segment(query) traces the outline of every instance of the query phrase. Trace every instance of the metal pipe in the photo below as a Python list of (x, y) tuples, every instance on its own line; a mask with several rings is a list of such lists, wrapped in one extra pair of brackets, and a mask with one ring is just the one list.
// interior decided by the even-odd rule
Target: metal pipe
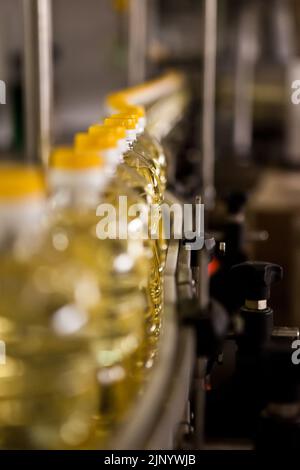
[(258, 17), (257, 4), (253, 5), (245, 5), (241, 15), (238, 32), (237, 57), (235, 84), (234, 117), (234, 148), (239, 157), (245, 158), (245, 161), (249, 157), (252, 145), (253, 119), (253, 95), (255, 75), (255, 65), (257, 61), (259, 48), (258, 41)]
[(131, 0), (129, 4), (130, 5), (129, 12), (129, 55), (128, 59), (129, 63), (128, 78), (129, 85), (132, 86), (145, 81), (146, 77), (146, 65), (147, 43), (147, 0)]
[(51, 0), (23, 0), (24, 30), (25, 92), (25, 118), (26, 140), (26, 160), (32, 162), (42, 162), (47, 165), (50, 149), (52, 125), (52, 98), (53, 94), (52, 47), (52, 17)]
[(208, 209), (213, 206), (215, 197), (215, 189), (214, 185), (215, 171), (215, 107), (216, 85), (216, 66), (217, 44), (217, 17), (218, 5), (217, 0), (205, 0), (205, 14), (204, 37), (204, 75), (203, 98), (202, 151), (202, 194), (204, 203)]

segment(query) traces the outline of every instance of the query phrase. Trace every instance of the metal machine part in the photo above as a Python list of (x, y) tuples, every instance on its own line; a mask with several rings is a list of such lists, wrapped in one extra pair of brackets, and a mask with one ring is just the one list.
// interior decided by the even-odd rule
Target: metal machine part
[(129, 53), (128, 60), (128, 82), (130, 86), (132, 86), (145, 81), (146, 77), (147, 42), (147, 16), (148, 4), (147, 0), (132, 0), (129, 4), (129, 42), (128, 49)]
[[(241, 321), (239, 330), (235, 329), (235, 334), (229, 336), (224, 349), (222, 364), (213, 371), (212, 390), (208, 399), (207, 428), (209, 437), (220, 441), (220, 434), (224, 442), (229, 439), (235, 442), (242, 438), (247, 440), (261, 449), (265, 447), (264, 439), (268, 447), (271, 441), (268, 436), (268, 431), (273, 422), (269, 415), (270, 409), (282, 412), (282, 403), (291, 404), (296, 404), (298, 395), (298, 368), (293, 366), (291, 358), (293, 341), (298, 337), (300, 331), (296, 328), (290, 328), (274, 327), (273, 310), (266, 304), (270, 297), (270, 290), (273, 283), (282, 280), (282, 270), (280, 266), (269, 263), (257, 262), (247, 262), (233, 267), (231, 279), (233, 296), (241, 296), (239, 316)], [(284, 425), (276, 427), (276, 438), (287, 448), (284, 436)], [(294, 429), (294, 435), (298, 434), (297, 421), (297, 414)], [(216, 429), (216, 420), (220, 421), (225, 424)], [(270, 408), (269, 403), (281, 405)]]
[(24, 46), (25, 68), (25, 95), (26, 99), (25, 104), (26, 142), (26, 157), (28, 161), (38, 162), (41, 161), (47, 165), (50, 149), (52, 125), (53, 82), (52, 65), (52, 24), (51, 1), (47, 0), (23, 0), (24, 24)]
[(214, 179), (215, 163), (215, 110), (216, 88), (217, 33), (217, 24), (218, 0), (205, 0), (205, 15), (204, 38), (204, 70), (203, 93), (203, 106), (202, 145), (202, 189), (203, 201), (206, 205), (208, 209), (212, 208), (214, 204), (215, 194)]
[(258, 43), (258, 12), (255, 4), (247, 4), (242, 11), (240, 22), (238, 29), (237, 54), (236, 64), (234, 109), (234, 145), (236, 153), (241, 156), (249, 156), (252, 146), (253, 118), (253, 110), (252, 89), (254, 81), (255, 65), (258, 58), (258, 52), (259, 48)]

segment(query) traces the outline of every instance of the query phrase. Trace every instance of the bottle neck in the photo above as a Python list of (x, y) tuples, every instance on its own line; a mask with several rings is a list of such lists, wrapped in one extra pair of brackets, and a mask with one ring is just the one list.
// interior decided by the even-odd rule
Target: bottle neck
[(120, 155), (121, 153), (121, 157), (129, 148), (129, 146), (127, 141), (126, 138), (124, 139), (120, 139), (118, 143), (118, 151)]
[(126, 140), (130, 148), (132, 146), (137, 139), (138, 133), (136, 129), (128, 129), (126, 132)]
[(105, 170), (109, 181), (115, 176), (117, 167), (124, 162), (124, 155), (130, 148), (129, 143), (125, 139), (121, 139), (119, 142), (117, 147), (104, 150), (101, 151), (101, 156), (105, 162)]
[(51, 204), (52, 208), (83, 207), (88, 208), (94, 207), (98, 204), (100, 199), (111, 179), (112, 175), (108, 168), (102, 169), (103, 168), (96, 169), (81, 170), (73, 170), (51, 169), (48, 173), (48, 181), (51, 194)]
[(123, 155), (128, 149), (128, 144), (125, 140), (121, 140), (118, 145), (117, 148), (109, 148), (101, 151), (101, 155), (105, 162), (105, 171), (108, 171), (110, 174), (110, 168), (112, 167), (116, 168), (123, 160)]
[(137, 126), (137, 132), (138, 136), (143, 134), (145, 132), (146, 126), (146, 118), (144, 117), (140, 117), (142, 118), (139, 118)]
[(126, 131), (126, 139), (130, 147), (137, 141), (138, 137), (144, 133), (145, 131), (145, 120), (144, 118), (140, 118), (137, 124), (135, 129), (130, 129)]
[(19, 239), (34, 241), (35, 237), (43, 231), (43, 223), (46, 210), (46, 202), (45, 198), (26, 197), (15, 201), (4, 202), (0, 202), (0, 248), (6, 250), (14, 246)]

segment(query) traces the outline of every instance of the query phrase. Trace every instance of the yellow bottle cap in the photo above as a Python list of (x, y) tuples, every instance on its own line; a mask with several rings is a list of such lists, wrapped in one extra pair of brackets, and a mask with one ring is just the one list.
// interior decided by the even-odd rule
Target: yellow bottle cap
[(119, 139), (115, 134), (111, 133), (101, 134), (103, 133), (92, 135), (88, 133), (79, 133), (75, 135), (74, 144), (75, 151), (79, 151), (87, 149), (96, 149), (103, 150), (117, 147)]
[(76, 171), (98, 168), (104, 165), (104, 161), (100, 154), (96, 150), (90, 149), (82, 150), (78, 151), (71, 147), (62, 147), (56, 149), (52, 154), (50, 158), (50, 168), (64, 170), (78, 170)]
[(31, 166), (26, 166), (14, 164), (7, 164), (0, 166), (0, 200), (15, 199), (30, 196), (42, 196), (45, 192), (45, 182), (43, 176), (42, 171), (35, 167)]
[(124, 127), (120, 127), (115, 125), (114, 126), (110, 126), (102, 124), (95, 124), (90, 127), (88, 131), (90, 135), (106, 135), (111, 133), (117, 136), (118, 140), (125, 139), (126, 137), (126, 130)]
[(124, 115), (120, 114), (119, 115), (115, 115), (109, 118), (105, 118), (104, 124), (108, 126), (117, 126), (117, 127), (121, 126), (125, 128), (127, 130), (135, 130), (137, 125), (137, 120), (136, 118), (128, 117), (128, 115)]
[(88, 133), (82, 132), (83, 133), (79, 133), (75, 134), (74, 141), (74, 148), (76, 151), (82, 149), (88, 148), (90, 143), (90, 137)]
[(107, 103), (110, 107), (115, 109), (117, 110), (121, 107), (128, 105), (128, 101), (127, 94), (126, 92), (119, 92), (112, 94), (107, 97)]
[(120, 110), (122, 111), (116, 114), (111, 115), (110, 118), (115, 119), (131, 119), (136, 121), (137, 122), (139, 118), (138, 114), (132, 112), (132, 110), (128, 111), (124, 110), (125, 111)]
[(135, 116), (139, 118), (144, 118), (146, 115), (145, 109), (141, 106), (128, 105), (117, 108), (121, 114), (126, 113), (131, 116)]

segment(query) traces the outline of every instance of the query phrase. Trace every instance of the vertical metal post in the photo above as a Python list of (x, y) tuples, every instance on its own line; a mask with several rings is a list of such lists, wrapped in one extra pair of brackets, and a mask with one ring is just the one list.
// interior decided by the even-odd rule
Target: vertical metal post
[(216, 84), (216, 66), (217, 44), (217, 17), (218, 5), (217, 0), (205, 0), (204, 49), (204, 75), (203, 98), (203, 112), (202, 135), (202, 182), (203, 186), (202, 190), (203, 200), (207, 208), (213, 207), (215, 194), (214, 180), (215, 166), (215, 106)]
[(258, 16), (257, 5), (245, 5), (241, 15), (238, 33), (237, 56), (235, 87), (234, 120), (234, 148), (239, 157), (248, 158), (252, 147), (253, 115), (253, 95), (255, 66), (258, 56)]
[(24, 28), (24, 49), (25, 71), (25, 117), (26, 139), (26, 157), (28, 161), (35, 162), (41, 161), (47, 165), (50, 150), (51, 136), (52, 101), (53, 91), (52, 58), (52, 13), (51, 4), (52, 0), (23, 0)]
[(147, 0), (130, 0), (129, 15), (129, 51), (128, 79), (129, 85), (132, 86), (145, 81), (146, 77), (146, 66), (147, 44)]
[[(197, 357), (194, 371), (193, 390), (194, 418), (194, 448), (198, 450), (202, 449), (204, 445), (204, 427), (205, 405), (205, 391), (203, 387), (206, 370), (207, 359), (202, 357)], [(192, 269), (195, 283), (197, 299), (200, 311), (202, 312), (206, 312), (209, 306), (209, 289), (208, 266), (208, 255), (205, 245), (204, 247), (193, 254), (196, 254), (195, 265)], [(196, 233), (201, 233), (204, 241), (205, 235), (205, 225), (204, 214), (202, 211), (197, 215), (200, 222), (200, 230), (196, 230)], [(199, 208), (202, 201), (201, 197), (197, 196), (195, 202), (195, 206)], [(197, 223), (197, 217), (196, 215), (195, 227)]]
[(196, 196), (194, 206), (193, 232), (196, 234), (196, 240), (198, 236), (200, 238), (199, 242), (204, 243), (202, 247), (195, 250), (191, 257), (192, 262), (193, 278), (195, 282), (196, 293), (200, 309), (204, 311), (208, 308), (209, 300), (209, 290), (208, 267), (208, 254), (205, 246), (205, 215), (202, 209), (202, 199), (200, 196)]

